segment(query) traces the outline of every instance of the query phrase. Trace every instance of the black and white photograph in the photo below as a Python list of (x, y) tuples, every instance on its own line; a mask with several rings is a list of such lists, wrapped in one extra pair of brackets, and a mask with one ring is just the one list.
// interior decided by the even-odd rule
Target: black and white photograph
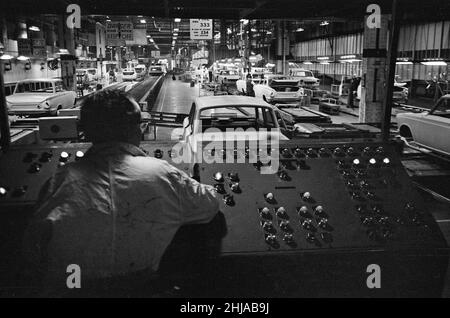
[(450, 298), (449, 247), (450, 229), (450, 0), (219, 0), (2, 0), (0, 4), (0, 299), (144, 298), (158, 306), (158, 301), (171, 299), (170, 311), (205, 316), (277, 316), (276, 302), (286, 298), (294, 301), (343, 298)]

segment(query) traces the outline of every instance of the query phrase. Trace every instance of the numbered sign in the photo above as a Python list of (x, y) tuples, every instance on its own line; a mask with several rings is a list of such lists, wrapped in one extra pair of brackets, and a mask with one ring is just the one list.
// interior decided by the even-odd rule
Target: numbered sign
[(190, 19), (190, 36), (191, 40), (205, 40), (212, 39), (213, 31), (213, 20), (211, 19)]

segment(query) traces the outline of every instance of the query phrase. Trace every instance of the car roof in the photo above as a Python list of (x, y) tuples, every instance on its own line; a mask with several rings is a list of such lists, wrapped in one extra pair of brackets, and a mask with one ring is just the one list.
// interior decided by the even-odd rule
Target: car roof
[(62, 81), (62, 79), (52, 79), (42, 78), (38, 78), (36, 79), (26, 79), (18, 81), (18, 83), (37, 82), (55, 82)]
[(236, 106), (236, 105), (243, 106), (267, 107), (273, 109), (272, 105), (268, 104), (264, 100), (252, 97), (245, 96), (229, 95), (221, 95), (217, 96), (208, 96), (198, 97), (194, 100), (198, 110), (211, 107)]

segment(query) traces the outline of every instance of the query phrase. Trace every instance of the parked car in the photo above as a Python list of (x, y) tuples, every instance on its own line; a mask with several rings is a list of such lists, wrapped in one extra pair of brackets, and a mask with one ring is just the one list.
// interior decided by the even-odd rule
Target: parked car
[(124, 69), (122, 73), (122, 80), (125, 81), (135, 81), (137, 79), (137, 75), (134, 69)]
[(166, 72), (165, 66), (161, 65), (151, 65), (149, 68), (149, 72), (148, 72), (150, 76), (160, 76), (165, 74)]
[(415, 142), (418, 145), (439, 153), (447, 155), (450, 155), (450, 94), (443, 96), (430, 111), (418, 113), (400, 113), (396, 115), (400, 135)]
[(284, 77), (274, 77), (272, 78), (263, 79), (260, 83), (253, 86), (254, 93), (256, 98), (260, 98), (267, 102), (272, 103), (296, 103), (300, 102), (304, 95), (304, 91), (303, 88), (299, 87), (297, 81)]
[(409, 91), (408, 88), (402, 85), (403, 86), (400, 86), (395, 83), (394, 86), (393, 93), (393, 97), (392, 101), (395, 103), (406, 104), (408, 103), (408, 95)]
[(6, 101), (9, 114), (16, 115), (48, 114), (55, 115), (58, 110), (68, 108), (72, 108), (75, 104), (77, 95), (76, 92), (65, 90), (61, 79), (28, 79), (17, 82), (13, 94), (6, 97)]
[(321, 80), (317, 79), (311, 71), (304, 69), (291, 69), (290, 71), (290, 75), (292, 80), (298, 81), (299, 85), (299, 86), (310, 89), (315, 89), (319, 87), (320, 81)]
[(145, 77), (147, 68), (146, 67), (145, 65), (141, 64), (140, 64), (136, 66), (135, 65), (134, 69), (137, 75), (137, 78), (141, 78)]
[(238, 72), (233, 70), (222, 70), (217, 77), (216, 80), (219, 84), (223, 84), (227, 85), (231, 84), (235, 84), (240, 77)]

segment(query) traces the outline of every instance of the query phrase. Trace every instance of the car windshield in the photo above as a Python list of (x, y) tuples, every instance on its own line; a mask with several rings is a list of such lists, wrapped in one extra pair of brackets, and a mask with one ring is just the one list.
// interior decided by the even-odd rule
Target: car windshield
[(280, 85), (275, 85), (271, 87), (278, 92), (296, 92), (301, 88), (296, 86)]
[(297, 71), (293, 73), (294, 76), (305, 77), (313, 77), (313, 76), (312, 72), (308, 71)]
[(16, 87), (15, 93), (53, 93), (53, 86), (52, 82), (23, 82), (21, 83), (19, 82)]
[(202, 131), (211, 127), (218, 128), (225, 131), (226, 128), (255, 128), (256, 130), (260, 128), (271, 128), (275, 127), (273, 113), (271, 109), (266, 107), (242, 106), (230, 106), (226, 107), (217, 107), (204, 109), (200, 113), (200, 118), (202, 125)]
[(123, 74), (126, 75), (133, 75), (134, 73), (134, 71), (124, 71)]

